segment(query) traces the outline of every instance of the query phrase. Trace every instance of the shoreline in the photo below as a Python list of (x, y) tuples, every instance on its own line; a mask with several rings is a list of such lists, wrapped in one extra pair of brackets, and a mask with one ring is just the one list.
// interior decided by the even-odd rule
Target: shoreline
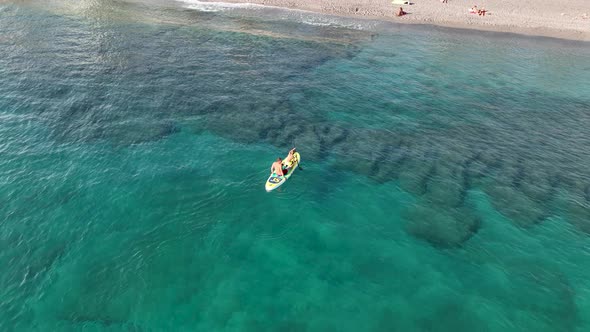
[[(549, 0), (522, 0), (518, 2), (511, 2), (507, 0), (488, 0), (484, 2), (477, 1), (451, 0), (447, 3), (442, 3), (438, 0), (418, 0), (411, 5), (393, 5), (390, 0), (235, 0), (223, 0), (224, 3), (251, 4), (299, 10), (351, 18), (370, 19), (398, 23), (431, 25), (452, 28), (510, 33), (532, 36), (546, 37), (589, 42), (590, 38), (590, 1), (582, 0), (571, 0), (567, 7), (561, 8), (559, 3)], [(480, 8), (485, 8), (489, 13), (485, 16), (480, 16), (468, 13), (468, 9), (472, 6), (481, 3)], [(395, 9), (402, 7), (409, 14), (401, 17), (395, 17)], [(215, 0), (195, 0), (194, 3), (221, 3)]]

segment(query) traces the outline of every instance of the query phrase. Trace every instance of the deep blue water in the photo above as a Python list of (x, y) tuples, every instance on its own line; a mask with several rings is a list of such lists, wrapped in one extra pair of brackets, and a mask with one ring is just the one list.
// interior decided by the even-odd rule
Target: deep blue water
[[(0, 3), (0, 267), (0, 331), (587, 331), (590, 327), (590, 111), (590, 48), (588, 43), (346, 19), (257, 7), (204, 6), (170, 1), (53, 1), (46, 3)], [(272, 161), (296, 145), (304, 166), (278, 192), (266, 193), (263, 188)]]

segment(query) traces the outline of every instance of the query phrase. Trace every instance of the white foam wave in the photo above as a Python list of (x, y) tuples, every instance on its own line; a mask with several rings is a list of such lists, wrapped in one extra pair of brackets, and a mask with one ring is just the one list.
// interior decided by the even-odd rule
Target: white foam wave
[(339, 27), (343, 27), (358, 30), (365, 30), (367, 23), (361, 23), (356, 20), (310, 12), (305, 10), (285, 8), (272, 6), (249, 3), (212, 2), (195, 0), (175, 0), (184, 3), (186, 8), (193, 9), (205, 12), (215, 12), (228, 11), (238, 9), (278, 9), (284, 12), (281, 14), (273, 13), (275, 19), (295, 20), (303, 24), (324, 27), (328, 26)]
[(210, 2), (195, 0), (176, 0), (182, 2), (186, 4), (186, 8), (195, 9), (200, 11), (211, 12), (216, 12), (234, 9), (239, 8), (246, 8), (267, 7), (265, 6), (256, 4), (248, 3), (238, 3), (216, 2)]
[(363, 22), (356, 20), (343, 17), (338, 17), (334, 16), (302, 11), (300, 15), (286, 15), (281, 18), (295, 21), (303, 24), (321, 27), (330, 27), (345, 28), (357, 30), (365, 30), (374, 24), (368, 21), (367, 22)]

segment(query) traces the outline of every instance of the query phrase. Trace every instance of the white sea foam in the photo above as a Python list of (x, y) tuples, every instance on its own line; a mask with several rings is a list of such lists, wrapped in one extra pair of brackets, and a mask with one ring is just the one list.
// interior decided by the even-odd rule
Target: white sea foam
[(182, 2), (186, 4), (186, 8), (195, 9), (201, 11), (212, 12), (216, 12), (234, 9), (239, 8), (247, 8), (268, 7), (266, 6), (249, 3), (237, 3), (215, 2), (209, 2), (194, 0), (176, 0)]
[(277, 9), (283, 12), (283, 14), (274, 13), (272, 17), (279, 19), (293, 20), (304, 24), (316, 26), (327, 26), (342, 27), (359, 30), (365, 30), (367, 23), (361, 23), (357, 21), (349, 19), (327, 15), (315, 13), (303, 10), (248, 3), (209, 2), (196, 0), (176, 0), (185, 4), (185, 8), (193, 9), (205, 12), (217, 12), (234, 10), (239, 9)]
[(358, 30), (363, 30), (370, 26), (370, 22), (356, 22), (350, 19), (328, 16), (324, 16), (312, 14), (302, 15), (297, 18), (292, 17), (289, 19), (295, 19), (299, 22), (303, 24), (324, 27), (332, 26), (333, 27), (341, 27)]

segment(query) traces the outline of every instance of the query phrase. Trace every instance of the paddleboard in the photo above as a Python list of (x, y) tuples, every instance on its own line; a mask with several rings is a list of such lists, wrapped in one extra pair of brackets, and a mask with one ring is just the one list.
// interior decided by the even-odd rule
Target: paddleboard
[(266, 191), (269, 192), (278, 188), (288, 180), (298, 166), (300, 162), (300, 155), (298, 152), (294, 152), (290, 163), (287, 165), (284, 159), (282, 164), (283, 169), (287, 169), (288, 170), (286, 175), (282, 176), (277, 175), (274, 171), (267, 180), (265, 186)]

